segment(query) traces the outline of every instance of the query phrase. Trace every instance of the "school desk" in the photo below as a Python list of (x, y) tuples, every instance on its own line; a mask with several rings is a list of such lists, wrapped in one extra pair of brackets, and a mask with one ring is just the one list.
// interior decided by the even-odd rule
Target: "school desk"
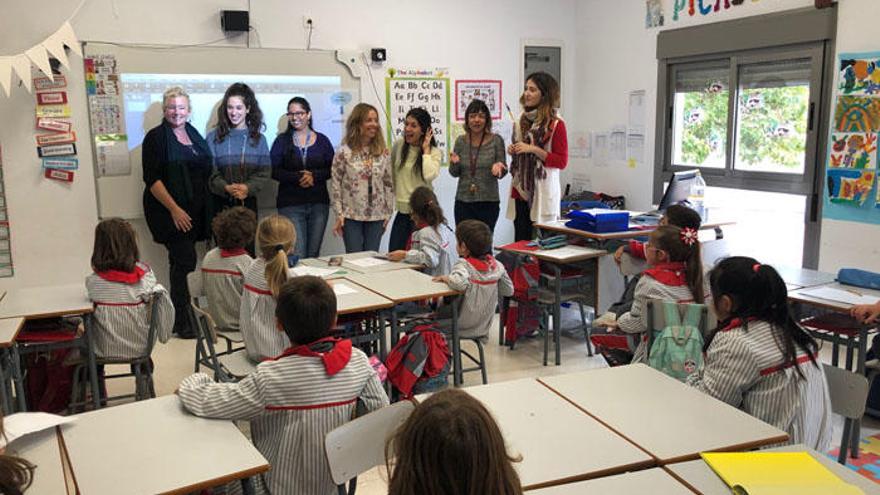
[[(421, 268), (421, 265), (412, 264), (401, 261), (395, 262), (377, 258), (380, 254), (375, 251), (365, 251), (359, 252), (320, 257), (315, 259), (325, 264), (311, 266), (318, 266), (327, 267), (330, 259), (338, 256), (342, 258), (342, 267), (351, 273), (358, 273), (363, 274)], [(366, 266), (362, 263), (370, 263)]]
[(692, 491), (661, 468), (653, 468), (643, 470), (555, 486), (547, 488), (529, 491), (529, 495), (573, 495), (596, 494), (635, 495), (693, 495)]
[[(337, 299), (337, 315), (345, 315), (363, 313), (372, 313), (379, 314), (383, 311), (394, 307), (394, 302), (358, 284), (342, 278), (327, 280), (334, 289)], [(371, 318), (367, 323), (371, 334), (373, 325), (377, 328), (379, 347), (379, 357), (384, 360), (387, 354), (384, 325)]]
[(25, 493), (62, 495), (75, 493), (75, 490), (65, 474), (64, 456), (61, 444), (61, 438), (56, 428), (54, 427), (39, 432), (33, 433), (17, 439), (7, 446), (7, 454), (23, 458), (37, 466), (31, 486)]
[(231, 421), (200, 418), (186, 412), (175, 394), (158, 398), (111, 407), (76, 415), (76, 420), (61, 427), (65, 447), (79, 491), (89, 495), (120, 494), (191, 493), (257, 475), (270, 469), (268, 462)]
[(828, 284), (836, 281), (836, 276), (832, 274), (810, 269), (781, 265), (773, 265), (787, 286), (792, 286), (794, 290)]
[[(561, 312), (562, 294), (564, 281), (562, 275), (563, 269), (575, 267), (581, 271), (581, 277), (589, 277), (587, 287), (589, 291), (587, 295), (588, 305), (598, 312), (599, 298), (599, 258), (608, 254), (605, 250), (573, 245), (568, 245), (557, 249), (548, 249), (528, 250), (502, 246), (495, 249), (520, 255), (527, 255), (535, 257), (553, 270), (553, 275), (549, 280), (554, 299), (553, 310), (553, 329), (555, 352), (555, 365), (561, 365)], [(499, 343), (504, 344), (503, 318), (499, 317)], [(503, 298), (501, 306), (501, 314), (506, 318), (508, 302), (507, 298)], [(545, 348), (544, 365), (547, 366), (547, 337), (545, 334)], [(584, 289), (579, 285), (578, 289)]]
[[(684, 483), (691, 487), (697, 492), (703, 495), (728, 495), (732, 492), (726, 485), (702, 459), (668, 465), (664, 467)], [(807, 452), (827, 468), (847, 483), (857, 486), (867, 495), (880, 495), (880, 485), (854, 472), (850, 468), (842, 466), (827, 456), (801, 444), (797, 444), (763, 450), (761, 452)]]
[(510, 453), (522, 455), (522, 461), (514, 464), (524, 488), (528, 489), (611, 475), (652, 466), (655, 462), (647, 454), (539, 383), (533, 378), (517, 380), (465, 388), (461, 389), (481, 401), (493, 415), (501, 430)]
[(586, 413), (645, 450), (661, 465), (695, 459), (704, 451), (741, 451), (788, 441), (787, 433), (769, 425), (735, 408), (643, 364), (636, 364), (540, 378), (541, 382), (576, 405)]
[(21, 375), (20, 356), (15, 340), (26, 321), (21, 317), (0, 319), (0, 406), (6, 416), (15, 412), (10, 385), (14, 385), (16, 398), (18, 398), (20, 411), (25, 409), (23, 380)]
[[(89, 316), (93, 311), (93, 303), (88, 299), (84, 284), (71, 284), (67, 285), (24, 288), (11, 291), (0, 301), (0, 318), (8, 318), (21, 317), (27, 320), (36, 319), (78, 315), (82, 315), (86, 331), (83, 336), (88, 356), (89, 370), (92, 393), (95, 408), (100, 407), (100, 398), (94, 347), (88, 330), (90, 326), (90, 320)], [(77, 345), (75, 341), (54, 345), (49, 343), (33, 345), (38, 348), (47, 348), (69, 347)], [(24, 394), (20, 394), (19, 405), (24, 406)], [(17, 348), (22, 344), (16, 344)], [(19, 354), (23, 351), (18, 349)]]
[[(601, 233), (596, 233), (568, 227), (564, 224), (570, 220), (564, 218), (552, 221), (535, 223), (534, 227), (542, 231), (546, 231), (550, 233), (561, 233), (589, 240), (598, 243), (600, 247), (606, 246), (609, 241), (620, 241), (632, 239), (639, 237), (647, 236), (657, 226), (651, 226), (630, 222), (629, 226), (630, 230), (615, 232)], [(701, 223), (700, 230), (714, 230), (717, 239), (723, 239), (722, 227), (737, 224), (733, 221), (713, 221)]]

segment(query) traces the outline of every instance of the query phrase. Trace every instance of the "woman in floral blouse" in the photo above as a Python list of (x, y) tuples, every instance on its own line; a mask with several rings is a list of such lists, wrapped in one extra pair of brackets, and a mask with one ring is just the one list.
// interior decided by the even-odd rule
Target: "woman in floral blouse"
[(337, 216), (333, 232), (342, 235), (347, 253), (372, 250), (378, 251), (381, 238), (393, 211), (394, 199), (392, 172), (390, 166), (389, 154), (382, 136), (376, 108), (366, 103), (360, 103), (355, 106), (346, 123), (346, 133), (334, 157), (332, 168), (332, 205)]

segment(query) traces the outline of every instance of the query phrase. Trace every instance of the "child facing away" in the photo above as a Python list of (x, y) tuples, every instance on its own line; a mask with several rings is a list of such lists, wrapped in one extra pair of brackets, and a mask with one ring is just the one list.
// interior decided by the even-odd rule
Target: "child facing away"
[(458, 389), (448, 389), (434, 394), (419, 404), (386, 444), (386, 463), (390, 474), (388, 495), (423, 494), (427, 495), (462, 494), (522, 495), (523, 491), (517, 474), (512, 464), (521, 460), (513, 457), (507, 452), (504, 439), (500, 429), (485, 406), (472, 396)]
[(86, 277), (85, 283), (88, 296), (95, 306), (93, 316), (93, 339), (96, 356), (100, 358), (129, 359), (141, 356), (145, 352), (150, 326), (151, 315), (150, 300), (158, 306), (155, 338), (164, 343), (169, 340), (174, 322), (175, 312), (167, 290), (158, 283), (154, 274), (148, 265), (140, 262), (136, 233), (128, 222), (119, 218), (111, 218), (101, 221), (95, 228), (93, 253), (91, 259), (93, 273)]
[(695, 303), (703, 304), (707, 290), (704, 280), (697, 230), (666, 225), (652, 231), (645, 246), (646, 259), (651, 268), (645, 270), (635, 289), (633, 303), (630, 310), (622, 315), (613, 323), (606, 325), (611, 329), (615, 328), (625, 333), (639, 335), (639, 341), (632, 359), (632, 363), (647, 362), (649, 337), (649, 329), (647, 323), (647, 300), (652, 299), (673, 301), (679, 303)]
[(817, 358), (818, 346), (815, 340), (799, 326), (790, 314), (785, 283), (774, 268), (747, 257), (732, 257), (721, 261), (709, 274), (713, 305), (720, 324), (704, 343), (705, 358), (703, 368), (689, 377), (687, 383), (706, 393), (788, 433), (792, 444), (804, 444), (821, 452), (827, 451), (831, 441), (831, 407), (824, 372)]
[(499, 295), (508, 297), (513, 295), (513, 284), (503, 265), (497, 262), (491, 254), (493, 237), (490, 229), (486, 224), (478, 220), (464, 220), (456, 226), (457, 251), (460, 257), (448, 276), (438, 276), (433, 280), (447, 283), (451, 289), (464, 292), (458, 316), (460, 335), (467, 338), (486, 338), (490, 329)]
[(254, 260), (249, 254), (245, 247), (252, 244), (256, 228), (256, 215), (249, 209), (239, 205), (222, 211), (213, 219), (212, 228), (217, 247), (207, 252), (202, 262), (201, 270), (204, 288), (208, 304), (208, 310), (218, 328), (228, 330), (238, 330), (242, 296), (244, 275)]
[(277, 333), (285, 333), (292, 345), (279, 356), (259, 364), (255, 372), (237, 383), (216, 383), (207, 375), (198, 372), (181, 381), (178, 394), (185, 408), (197, 416), (231, 420), (250, 420), (251, 434), (255, 446), (268, 460), (272, 469), (259, 478), (269, 493), (283, 494), (324, 495), (337, 492), (325, 457), (324, 440), (327, 433), (352, 419), (356, 404), (360, 400), (369, 412), (388, 405), (388, 399), (365, 354), (352, 346), (351, 341), (330, 337), (329, 333), (336, 320), (336, 297), (331, 287), (322, 279), (312, 276), (300, 276), (287, 281), (279, 290), (276, 310)]
[(34, 474), (37, 466), (27, 460), (7, 452), (8, 445), (7, 445), (2, 412), (0, 412), (0, 441), (2, 441), (2, 446), (0, 446), (0, 494), (7, 495), (21, 495), (27, 491), (34, 481)]
[(245, 272), (242, 298), (240, 304), (240, 327), (248, 356), (252, 361), (257, 362), (277, 356), (290, 346), (290, 342), (284, 332), (278, 332), (275, 324), (276, 298), (281, 287), (289, 278), (288, 257), (295, 245), (296, 235), (294, 226), (290, 220), (280, 215), (275, 214), (265, 218), (259, 224), (257, 230), (257, 239), (259, 247), (259, 255)]
[(422, 265), (426, 273), (433, 276), (448, 275), (458, 258), (455, 247), (454, 233), (447, 223), (442, 209), (433, 191), (429, 187), (421, 186), (414, 190), (409, 199), (411, 210), (410, 216), (416, 227), (416, 231), (412, 233), (406, 250), (396, 250), (388, 253), (388, 260), (397, 261), (403, 260), (409, 263)]

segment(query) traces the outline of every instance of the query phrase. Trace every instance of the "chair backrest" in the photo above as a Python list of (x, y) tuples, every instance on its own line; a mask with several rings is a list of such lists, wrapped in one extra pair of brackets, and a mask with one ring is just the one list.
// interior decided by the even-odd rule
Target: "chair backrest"
[(149, 359), (157, 339), (158, 326), (161, 322), (159, 316), (159, 308), (158, 299), (163, 295), (157, 292), (152, 294), (146, 302), (146, 311), (149, 316), (147, 340), (145, 349), (143, 354), (135, 359)]
[(202, 273), (200, 269), (197, 269), (187, 274), (187, 283), (190, 296), (195, 299), (205, 296)]
[(627, 277), (637, 275), (643, 272), (647, 267), (647, 263), (645, 260), (636, 258), (628, 253), (623, 253), (619, 267), (621, 274)]
[(730, 255), (730, 251), (727, 239), (714, 239), (706, 241), (700, 243), (700, 246), (702, 258), (703, 269), (707, 272), (712, 268), (720, 261)]
[[(653, 332), (662, 330), (667, 326), (666, 317), (662, 300), (656, 299), (648, 299), (646, 311), (648, 327)], [(700, 331), (703, 336), (707, 336), (709, 329), (714, 328), (714, 318), (708, 309), (708, 305), (703, 304), (701, 310), (701, 316), (699, 326)], [(679, 314), (684, 314), (686, 307), (696, 303), (678, 303)]]
[(824, 371), (828, 387), (832, 411), (849, 419), (860, 419), (865, 412), (867, 395), (869, 391), (869, 382), (864, 376), (831, 365), (823, 364)]
[(325, 449), (333, 481), (338, 485), (342, 485), (359, 474), (385, 462), (385, 447), (387, 439), (400, 425), (404, 423), (415, 407), (412, 401), (404, 400), (357, 418), (329, 432), (325, 438)]

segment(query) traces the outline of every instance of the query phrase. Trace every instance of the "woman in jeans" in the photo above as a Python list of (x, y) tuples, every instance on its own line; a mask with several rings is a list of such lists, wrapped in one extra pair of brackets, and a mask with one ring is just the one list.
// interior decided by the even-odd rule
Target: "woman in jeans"
[(329, 201), (327, 182), (330, 177), (334, 153), (331, 142), (325, 135), (313, 130), (310, 103), (302, 97), (293, 97), (288, 104), (288, 129), (276, 138), (271, 149), (272, 177), (279, 182), (276, 205), (279, 213), (290, 219), (296, 227), (295, 255), (301, 258), (318, 257), (328, 219)]

